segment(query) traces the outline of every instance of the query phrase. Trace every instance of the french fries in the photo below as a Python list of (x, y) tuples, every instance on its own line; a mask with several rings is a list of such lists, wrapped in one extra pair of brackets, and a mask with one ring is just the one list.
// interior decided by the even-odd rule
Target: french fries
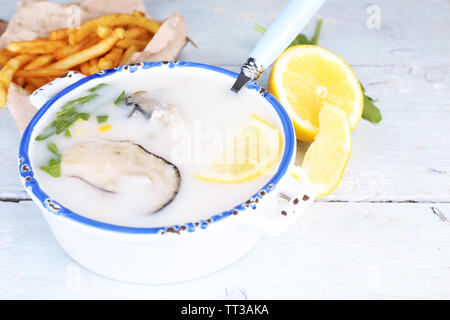
[(35, 78), (58, 77), (64, 75), (69, 70), (63, 69), (56, 69), (44, 68), (42, 69), (22, 70), (17, 71), (15, 75), (18, 77)]
[(89, 75), (90, 66), (89, 62), (84, 62), (84, 63), (80, 65), (80, 69), (82, 73), (87, 75), (88, 73)]
[(28, 84), (30, 84), (37, 88), (41, 87), (47, 83), (48, 82), (47, 78), (28, 78), (27, 80)]
[(11, 52), (5, 49), (0, 49), (0, 66), (2, 66), (6, 65), (9, 60), (14, 56), (14, 53)]
[(120, 61), (119, 60), (119, 65), (123, 65), (124, 64), (130, 59), (132, 55), (138, 51), (137, 47), (135, 45), (131, 45), (124, 53)]
[(113, 48), (115, 49), (112, 49), (110, 53), (109, 53), (103, 57), (98, 61), (98, 68), (101, 70), (111, 68), (117, 66), (122, 57), (123, 49), (117, 48)]
[(32, 93), (38, 88), (33, 85), (29, 83), (29, 84), (26, 85), (24, 89), (29, 93), (31, 94)]
[(101, 41), (97, 44), (89, 48), (83, 50), (65, 58), (49, 66), (49, 68), (56, 69), (65, 69), (67, 70), (75, 66), (87, 61), (91, 59), (102, 55), (109, 51), (114, 46), (116, 42), (125, 37), (125, 31), (121, 28), (117, 28), (106, 38)]
[(10, 42), (4, 49), (0, 49), (0, 109), (5, 105), (9, 86), (13, 82), (31, 93), (38, 88), (71, 70), (90, 75), (105, 69), (116, 67), (127, 62), (133, 54), (144, 49), (160, 27), (160, 23), (150, 19), (142, 12), (136, 11), (132, 14), (113, 14), (100, 17), (86, 22), (79, 28), (65, 28), (50, 31), (47, 38), (41, 38), (33, 40)]
[(156, 33), (160, 26), (159, 22), (146, 18), (140, 15), (120, 14), (113, 14), (104, 16), (91, 20), (87, 22), (78, 29), (71, 33), (69, 37), (69, 43), (73, 45), (80, 42), (86, 38), (90, 35), (97, 31), (97, 28), (102, 26), (106, 27), (123, 26), (128, 25), (141, 27), (148, 31), (152, 33)]
[(45, 66), (49, 64), (56, 59), (54, 57), (52, 54), (44, 54), (46, 55), (42, 55), (36, 58), (31, 62), (26, 65), (23, 69), (25, 70), (29, 70), (34, 69)]
[(60, 47), (65, 46), (65, 41), (61, 40), (32, 40), (30, 41), (26, 41), (10, 42), (7, 46), (7, 50), (18, 53), (23, 54), (42, 54), (51, 53)]
[(72, 28), (62, 28), (64, 29), (59, 29), (50, 31), (48, 36), (49, 40), (62, 40), (68, 38), (69, 34), (75, 30)]
[(135, 45), (139, 50), (140, 51), (144, 49), (148, 42), (146, 41), (137, 40), (133, 39), (124, 39), (122, 40), (121, 40), (116, 43), (116, 47), (124, 49), (126, 49), (133, 45)]
[(0, 70), (0, 108), (3, 108), (6, 104), (6, 100), (9, 87), (15, 73), (22, 65), (26, 63), (32, 59), (32, 57), (27, 55), (20, 55), (10, 59), (6, 65)]
[(82, 50), (89, 40), (90, 39), (86, 39), (86, 40), (75, 45), (66, 45), (57, 49), (54, 53), (54, 57), (58, 60), (61, 60), (81, 50)]
[(97, 36), (102, 39), (104, 39), (109, 36), (112, 32), (113, 30), (111, 28), (104, 26), (99, 26), (96, 31)]

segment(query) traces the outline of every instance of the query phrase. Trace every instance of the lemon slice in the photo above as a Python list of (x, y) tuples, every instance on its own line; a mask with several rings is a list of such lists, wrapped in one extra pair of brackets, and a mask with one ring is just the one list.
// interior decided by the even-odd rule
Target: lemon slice
[(333, 191), (340, 182), (350, 155), (351, 149), (351, 138), (349, 122), (347, 113), (338, 107), (331, 105), (324, 105), (319, 115), (319, 120), (320, 128), (314, 142), (309, 146), (302, 163), (303, 172), (306, 176), (297, 177), (308, 185), (315, 191), (318, 198), (326, 195)]
[(319, 114), (324, 104), (332, 104), (346, 111), (348, 115), (351, 130), (355, 128), (361, 117), (363, 109), (363, 95), (361, 87), (353, 71), (340, 57), (321, 47), (309, 45), (300, 45), (289, 48), (278, 58), (273, 67), (269, 81), (269, 89), (287, 110), (295, 127), (297, 138), (304, 141), (313, 141), (319, 130)]
[(247, 181), (253, 179), (266, 173), (277, 163), (281, 154), (282, 146), (282, 138), (279, 130), (266, 121), (255, 115), (251, 115), (248, 124), (237, 133), (225, 146), (224, 150), (206, 172), (196, 176), (203, 180), (224, 183), (237, 183)]

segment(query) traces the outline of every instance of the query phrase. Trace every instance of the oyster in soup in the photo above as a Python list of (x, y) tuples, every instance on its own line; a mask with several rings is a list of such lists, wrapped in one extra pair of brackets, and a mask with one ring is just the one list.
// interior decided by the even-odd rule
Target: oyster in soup
[(153, 200), (149, 208), (149, 213), (154, 213), (163, 208), (173, 200), (179, 190), (181, 178), (178, 168), (163, 158), (154, 154), (137, 144), (127, 141), (114, 141), (98, 138), (88, 137), (73, 144), (67, 152), (62, 156), (61, 169), (61, 174), (66, 176), (75, 177), (103, 191), (114, 193), (124, 192), (135, 187), (148, 189)]

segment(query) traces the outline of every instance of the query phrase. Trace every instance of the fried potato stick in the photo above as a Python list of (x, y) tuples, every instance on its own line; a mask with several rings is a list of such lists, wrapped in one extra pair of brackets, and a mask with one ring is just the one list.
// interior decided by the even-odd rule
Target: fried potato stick
[(47, 78), (27, 78), (27, 80), (28, 84), (32, 84), (34, 87), (38, 88), (43, 86), (49, 82)]
[(68, 69), (51, 69), (48, 67), (40, 69), (22, 70), (17, 71), (16, 74), (19, 77), (33, 78), (52, 77), (57, 77), (61, 76), (69, 71)]
[(141, 27), (151, 32), (152, 33), (156, 33), (160, 26), (160, 23), (156, 21), (140, 16), (136, 16), (128, 14), (114, 14), (100, 17), (89, 21), (84, 24), (77, 30), (70, 34), (69, 39), (69, 43), (73, 45), (80, 42), (86, 38), (91, 34), (95, 33), (98, 27), (102, 26), (106, 27), (123, 26), (129, 25)]
[(57, 49), (65, 45), (67, 43), (62, 40), (54, 40), (56, 41), (48, 40), (32, 40), (30, 41), (15, 41), (11, 42), (7, 45), (7, 49), (12, 52), (15, 52), (23, 54), (45, 54), (54, 52)]
[(0, 70), (0, 108), (4, 107), (6, 104), (7, 95), (9, 87), (14, 76), (16, 72), (21, 66), (30, 61), (33, 57), (26, 55), (20, 55), (10, 59), (6, 65)]
[(100, 59), (98, 63), (98, 69), (101, 70), (112, 68), (118, 65), (123, 53), (123, 49), (117, 48), (113, 48), (110, 53), (109, 53)]
[(91, 59), (102, 55), (108, 52), (114, 46), (116, 42), (125, 37), (125, 32), (122, 28), (118, 28), (113, 31), (110, 36), (91, 47), (85, 49), (79, 52), (73, 54), (59, 61), (48, 66), (48, 69), (59, 69), (68, 70)]
[(30, 94), (34, 92), (37, 88), (37, 87), (31, 84), (27, 84), (24, 89)]
[(14, 77), (13, 80), (13, 82), (22, 87), (24, 87), (26, 83), (26, 78), (22, 77)]
[(89, 62), (85, 62), (80, 65), (80, 69), (81, 73), (82, 73), (86, 75), (88, 75), (89, 74), (90, 66)]
[(133, 45), (135, 45), (138, 49), (140, 51), (144, 49), (148, 43), (148, 41), (144, 41), (132, 39), (122, 39), (124, 40), (120, 40), (114, 45), (119, 48), (126, 49), (132, 46)]
[(72, 28), (62, 28), (64, 29), (59, 29), (50, 31), (48, 36), (49, 40), (62, 40), (68, 38), (69, 34), (73, 32), (74, 29)]
[(29, 63), (23, 68), (23, 70), (27, 70), (36, 69), (45, 66), (49, 64), (55, 60), (54, 56), (51, 54), (47, 54), (39, 56)]
[(136, 45), (131, 45), (124, 53), (119, 63), (119, 65), (127, 64), (125, 63), (130, 59), (132, 55), (138, 51)]

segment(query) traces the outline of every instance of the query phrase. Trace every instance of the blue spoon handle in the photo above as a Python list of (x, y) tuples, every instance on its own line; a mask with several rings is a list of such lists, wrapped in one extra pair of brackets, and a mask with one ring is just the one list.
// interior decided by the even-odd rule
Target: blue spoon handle
[(280, 13), (261, 38), (249, 56), (257, 60), (264, 67), (269, 67), (275, 60), (286, 48), (292, 41), (304, 28), (314, 16), (323, 4), (324, 4), (325, 0), (291, 0)]
[(271, 65), (275, 60), (286, 48), (292, 41), (302, 30), (322, 6), (326, 0), (291, 0), (280, 13), (261, 38), (251, 53), (250, 57), (246, 63), (242, 66), (241, 71), (242, 76), (240, 75), (233, 86), (232, 90), (237, 92), (250, 81), (256, 79), (263, 70)]

